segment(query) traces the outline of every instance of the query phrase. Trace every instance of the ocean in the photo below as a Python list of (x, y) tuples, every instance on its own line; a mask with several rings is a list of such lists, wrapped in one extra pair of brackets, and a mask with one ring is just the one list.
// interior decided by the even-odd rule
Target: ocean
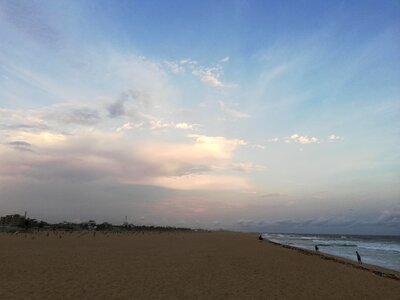
[(315, 251), (315, 244), (319, 247), (320, 252), (329, 254), (357, 261), (355, 250), (358, 251), (362, 258), (363, 263), (371, 264), (398, 271), (400, 271), (400, 236), (380, 236), (358, 235), (337, 235), (303, 234), (288, 234), (264, 233), (263, 237), (274, 242), (299, 248)]

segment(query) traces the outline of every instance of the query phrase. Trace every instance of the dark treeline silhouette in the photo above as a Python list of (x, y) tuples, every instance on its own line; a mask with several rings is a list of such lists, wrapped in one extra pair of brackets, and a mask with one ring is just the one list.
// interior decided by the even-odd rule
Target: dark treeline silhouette
[(146, 226), (143, 225), (139, 226), (135, 226), (129, 230), (147, 231), (193, 231), (193, 229), (186, 228), (180, 227), (175, 227), (165, 226), (167, 227), (159, 226)]
[(8, 223), (0, 224), (0, 232), (3, 227), (3, 231), (32, 230), (73, 231), (81, 231), (85, 230), (96, 231), (116, 231), (120, 232), (124, 231), (143, 232), (147, 231), (158, 232), (167, 232), (178, 231), (182, 232), (195, 231), (205, 231), (200, 229), (193, 229), (182, 227), (165, 226), (143, 225), (126, 224), (120, 225), (116, 225), (106, 222), (98, 224), (93, 220), (86, 222), (79, 223), (65, 222), (51, 224), (47, 222), (28, 218), (18, 215), (20, 222)]

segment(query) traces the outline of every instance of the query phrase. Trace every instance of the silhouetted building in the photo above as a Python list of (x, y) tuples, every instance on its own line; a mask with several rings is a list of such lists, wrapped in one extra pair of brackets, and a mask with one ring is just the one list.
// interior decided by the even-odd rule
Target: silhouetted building
[(105, 222), (104, 222), (100, 224), (98, 224), (96, 229), (99, 230), (111, 230), (113, 229), (113, 225), (109, 223)]
[(5, 226), (23, 226), (25, 225), (26, 217), (18, 214), (13, 214), (15, 215), (7, 215), (0, 218), (0, 225)]
[(91, 230), (95, 230), (97, 226), (96, 223), (96, 221), (92, 220), (87, 221), (89, 222), (84, 222), (80, 224), (83, 229)]

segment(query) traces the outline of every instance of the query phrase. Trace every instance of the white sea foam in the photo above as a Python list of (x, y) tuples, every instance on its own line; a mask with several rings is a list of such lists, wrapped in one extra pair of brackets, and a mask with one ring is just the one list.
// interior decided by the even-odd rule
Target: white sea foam
[(390, 251), (399, 252), (400, 254), (400, 244), (388, 243), (377, 244), (375, 243), (360, 243), (358, 247), (367, 249), (378, 250)]
[(317, 244), (321, 252), (356, 260), (355, 250), (357, 250), (361, 255), (364, 262), (381, 266), (399, 271), (400, 271), (400, 237), (374, 236), (326, 235), (309, 235), (287, 234), (277, 234), (265, 233), (263, 237), (274, 242), (282, 244), (310, 250), (313, 250)]

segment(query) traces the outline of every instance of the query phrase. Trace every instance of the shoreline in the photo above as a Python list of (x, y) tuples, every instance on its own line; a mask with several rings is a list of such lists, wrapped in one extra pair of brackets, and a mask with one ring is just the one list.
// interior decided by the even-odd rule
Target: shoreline
[(264, 238), (266, 242), (288, 249), (294, 250), (305, 255), (312, 255), (320, 257), (321, 259), (328, 260), (338, 263), (346, 265), (350, 267), (370, 272), (378, 276), (395, 280), (400, 281), (400, 272), (390, 269), (382, 267), (377, 265), (368, 264), (362, 263), (364, 264), (359, 264), (356, 262), (342, 257), (324, 253), (320, 251), (318, 252), (311, 250), (301, 248), (283, 244), (278, 243)]

